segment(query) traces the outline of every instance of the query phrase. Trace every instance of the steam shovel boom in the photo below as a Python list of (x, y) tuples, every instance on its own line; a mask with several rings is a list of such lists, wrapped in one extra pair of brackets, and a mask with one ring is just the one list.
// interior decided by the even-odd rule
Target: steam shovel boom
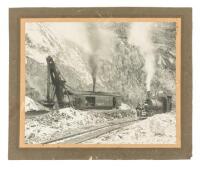
[[(47, 66), (47, 103), (53, 103), (55, 104), (54, 100), (54, 96), (56, 96), (58, 104), (59, 107), (62, 108), (66, 106), (67, 104), (64, 100), (65, 95), (69, 95), (70, 93), (69, 89), (66, 88), (66, 82), (62, 76), (60, 72), (57, 68), (53, 59), (51, 56), (49, 56), (46, 58)], [(52, 92), (54, 94), (50, 95), (50, 90), (51, 90), (50, 86), (53, 85)], [(69, 96), (68, 97), (69, 99)], [(70, 101), (69, 102), (70, 104)]]

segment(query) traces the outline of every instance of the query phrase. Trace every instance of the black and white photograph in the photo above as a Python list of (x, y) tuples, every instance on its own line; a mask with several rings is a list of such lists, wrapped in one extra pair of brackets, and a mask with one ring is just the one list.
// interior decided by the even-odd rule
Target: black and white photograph
[(58, 146), (67, 146), (71, 144), (99, 146), (103, 145), (130, 146), (176, 146), (180, 141), (179, 122), (180, 115), (179, 102), (179, 76), (180, 44), (177, 45), (180, 34), (180, 29), (177, 20), (172, 18), (156, 20), (152, 19), (143, 20), (137, 19), (121, 20), (123, 19), (113, 20), (74, 20), (59, 21), (53, 20), (36, 20), (24, 22), (24, 57), (25, 64), (24, 75), (25, 89), (24, 104), (24, 118), (22, 123), (24, 127), (22, 134), (23, 141), (25, 145)]

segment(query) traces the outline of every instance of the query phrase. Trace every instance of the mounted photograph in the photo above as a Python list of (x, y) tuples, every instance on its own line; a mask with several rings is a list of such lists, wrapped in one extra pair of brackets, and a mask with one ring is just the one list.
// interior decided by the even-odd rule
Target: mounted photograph
[(181, 18), (20, 18), (20, 102), (24, 104), (20, 104), (20, 139), (19, 144), (21, 148), (41, 148), (45, 147), (54, 148), (60, 147), (66, 148), (70, 147), (77, 148), (103, 147), (112, 148), (181, 148), (181, 125), (180, 121), (181, 115), (180, 109), (181, 91)]

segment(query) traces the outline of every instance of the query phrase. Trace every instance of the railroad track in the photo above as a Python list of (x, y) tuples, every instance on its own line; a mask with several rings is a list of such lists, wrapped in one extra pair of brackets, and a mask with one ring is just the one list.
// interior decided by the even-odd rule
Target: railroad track
[(95, 128), (72, 134), (68, 135), (65, 136), (57, 139), (52, 140), (42, 143), (43, 144), (78, 144), (87, 141), (91, 139), (93, 139), (110, 132), (130, 125), (134, 122), (139, 120), (137, 119), (133, 119), (131, 120), (119, 122), (110, 122), (109, 124), (100, 126)]

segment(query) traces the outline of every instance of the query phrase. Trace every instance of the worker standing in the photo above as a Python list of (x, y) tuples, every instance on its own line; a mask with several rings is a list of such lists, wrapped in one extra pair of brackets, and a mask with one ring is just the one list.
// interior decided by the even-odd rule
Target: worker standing
[(142, 108), (140, 103), (139, 102), (136, 108), (137, 116), (139, 118), (141, 116)]

